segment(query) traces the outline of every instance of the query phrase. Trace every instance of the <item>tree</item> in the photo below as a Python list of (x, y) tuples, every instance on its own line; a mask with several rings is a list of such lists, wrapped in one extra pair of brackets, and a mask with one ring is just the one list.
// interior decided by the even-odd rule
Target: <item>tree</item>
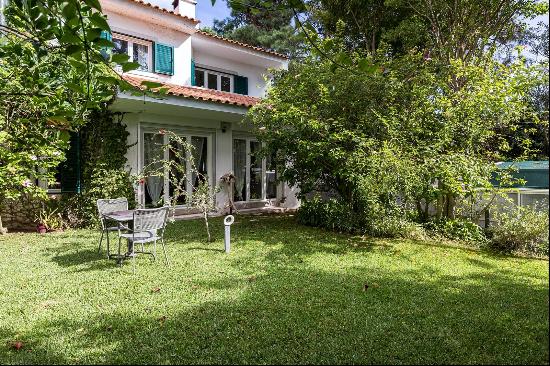
[[(411, 53), (399, 58), (388, 57), (382, 49), (376, 57), (383, 61), (378, 69), (370, 73), (354, 73), (344, 69), (332, 70), (330, 61), (313, 57), (301, 65), (293, 64), (289, 71), (279, 73), (267, 98), (251, 110), (251, 118), (257, 129), (257, 136), (266, 146), (265, 154), (275, 152), (281, 178), (298, 186), (303, 197), (314, 191), (335, 192), (355, 215), (367, 215), (366, 225), (374, 224), (382, 217), (404, 214), (404, 210), (414, 208), (419, 219), (428, 219), (427, 205), (435, 205), (437, 217), (453, 217), (455, 200), (470, 195), (480, 187), (489, 188), (496, 151), (489, 146), (500, 137), (495, 135), (495, 126), (514, 124), (531, 111), (525, 101), (535, 71), (520, 62), (507, 66), (497, 63), (489, 55), (473, 66), (456, 59), (444, 69), (436, 62), (424, 60), (422, 53)], [(460, 75), (465, 80), (462, 88), (456, 89), (447, 82), (451, 75)]]
[[(132, 86), (125, 82), (113, 68), (118, 63), (124, 72), (138, 67), (137, 63), (129, 62), (127, 56), (111, 55), (109, 49), (114, 45), (101, 35), (111, 30), (101, 11), (101, 6), (98, 0), (33, 0), (23, 1), (13, 0), (5, 10), (5, 23), (0, 26), (0, 211), (6, 199), (14, 199), (23, 194), (33, 193), (44, 196), (44, 190), (34, 184), (33, 179), (51, 180), (54, 168), (65, 159), (65, 152), (68, 147), (69, 132), (78, 131), (85, 122), (90, 111), (103, 106), (114, 97), (116, 90), (133, 90)], [(161, 84), (151, 83), (144, 86), (146, 90), (150, 87), (159, 87)]]
[[(300, 42), (294, 28), (291, 24), (293, 13), (291, 9), (287, 8), (275, 8), (277, 9), (263, 7), (264, 2), (260, 0), (246, 0), (245, 2), (229, 1), (228, 4), (231, 8), (231, 16), (221, 20), (214, 20), (213, 31), (221, 36), (255, 46), (272, 50), (286, 55), (290, 55), (296, 53)], [(275, 6), (283, 4), (284, 0), (273, 1)]]

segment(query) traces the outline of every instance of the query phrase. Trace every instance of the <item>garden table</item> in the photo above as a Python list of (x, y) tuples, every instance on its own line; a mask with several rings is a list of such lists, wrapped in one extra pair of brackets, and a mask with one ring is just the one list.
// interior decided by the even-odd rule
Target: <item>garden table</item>
[[(104, 214), (104, 218), (108, 220), (115, 221), (119, 228), (119, 236), (121, 231), (127, 229), (125, 228), (131, 227), (133, 223), (133, 219), (135, 210), (125, 210), (121, 211), (117, 211), (106, 214)], [(118, 254), (111, 255), (108, 251), (109, 258), (117, 258), (118, 261), (121, 261), (121, 256)], [(109, 248), (109, 238), (107, 234), (107, 248)], [(128, 253), (131, 253), (131, 247), (129, 242)]]

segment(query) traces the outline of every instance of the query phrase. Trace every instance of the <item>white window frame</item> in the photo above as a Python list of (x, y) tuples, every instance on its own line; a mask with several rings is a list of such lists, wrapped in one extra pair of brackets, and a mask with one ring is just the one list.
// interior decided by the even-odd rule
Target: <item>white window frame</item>
[(128, 42), (128, 47), (127, 52), (130, 61), (133, 61), (133, 54), (134, 44), (144, 45), (148, 47), (148, 55), (147, 60), (148, 66), (147, 70), (142, 70), (138, 69), (131, 71), (137, 73), (141, 72), (150, 73), (154, 71), (154, 65), (152, 64), (153, 60), (153, 46), (152, 48), (153, 43), (152, 41), (148, 41), (141, 39), (129, 36), (120, 33), (112, 32), (112, 39), (119, 39)]
[[(46, 179), (38, 178), (33, 178), (34, 181), (36, 186), (40, 188), (45, 190), (47, 194), (59, 194), (63, 191), (62, 190), (61, 188), (50, 188), (47, 180)], [(39, 172), (43, 173), (44, 171), (41, 167), (39, 171)], [(58, 167), (55, 169), (59, 169), (59, 165)], [(62, 163), (58, 164), (61, 165), (61, 164)]]
[[(267, 161), (264, 157), (262, 160), (261, 165), (262, 172), (261, 177), (262, 180), (261, 185), (262, 188), (261, 197), (257, 199), (251, 199), (250, 196), (251, 190), (250, 192), (251, 184), (250, 186), (251, 178), (251, 142), (258, 142), (257, 138), (235, 135), (234, 134), (232, 141), (232, 147), (233, 145), (233, 140), (242, 140), (246, 141), (246, 175), (245, 179), (246, 195), (244, 201), (237, 201), (240, 202), (254, 202), (265, 201), (269, 200), (267, 197)], [(276, 197), (278, 197), (279, 191), (279, 185), (277, 185), (276, 192)], [(233, 154), (232, 156), (232, 162), (233, 160)], [(232, 164), (232, 170), (234, 167)]]
[[(234, 93), (234, 75), (222, 72), (211, 70), (207, 68), (199, 66), (195, 66), (195, 73), (200, 72), (204, 72), (204, 83), (205, 85), (201, 87), (203, 88), (212, 90), (216, 90), (224, 92)], [(217, 88), (215, 89), (209, 88), (208, 83), (208, 74), (215, 75), (217, 76)], [(222, 84), (221, 83), (221, 78), (222, 76), (230, 79), (230, 91), (223, 91), (221, 88)]]
[[(207, 142), (207, 173), (210, 185), (214, 185), (214, 171), (213, 156), (214, 150), (213, 145), (214, 137), (212, 133), (206, 132), (184, 131), (173, 131), (179, 136), (185, 139), (186, 142), (191, 143), (191, 137), (205, 137)], [(139, 160), (140, 166), (140, 170), (143, 169), (145, 164), (144, 159), (144, 148), (145, 134), (158, 134), (159, 129), (143, 128), (141, 130)], [(169, 188), (169, 173), (167, 170), (164, 177), (163, 196), (162, 196), (165, 203), (170, 203)], [(145, 207), (145, 187), (142, 185), (139, 195), (139, 202)], [(191, 197), (193, 188), (191, 180), (187, 179), (186, 185), (186, 189), (188, 197)], [(169, 141), (169, 135), (163, 135), (163, 145), (167, 145)], [(163, 157), (166, 162), (169, 158), (169, 150), (165, 149)], [(187, 165), (185, 170), (188, 178), (191, 174), (191, 167)], [(181, 205), (176, 205), (177, 208), (185, 208), (190, 207), (188, 203)], [(170, 131), (171, 127), (160, 127)], [(189, 160), (189, 150), (185, 159)]]

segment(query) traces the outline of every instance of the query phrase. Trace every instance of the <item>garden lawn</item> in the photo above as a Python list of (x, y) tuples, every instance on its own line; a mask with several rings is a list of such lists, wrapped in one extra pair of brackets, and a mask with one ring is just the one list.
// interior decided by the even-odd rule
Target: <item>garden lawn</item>
[(120, 268), (97, 252), (98, 232), (83, 230), (49, 234), (10, 234), (0, 239), (0, 363), (266, 363), (469, 363), (503, 364), (548, 363), (549, 331), (548, 261), (497, 256), (465, 249), (441, 246), (436, 243), (393, 240), (366, 239), (300, 226), (289, 216), (239, 216), (232, 228), (232, 252), (228, 255), (223, 252), (223, 227), (221, 219), (211, 220), (215, 242), (206, 245), (203, 221), (188, 221), (171, 224), (166, 236), (171, 265), (165, 267), (161, 254), (155, 263), (147, 256), (138, 257), (135, 276), (129, 261)]

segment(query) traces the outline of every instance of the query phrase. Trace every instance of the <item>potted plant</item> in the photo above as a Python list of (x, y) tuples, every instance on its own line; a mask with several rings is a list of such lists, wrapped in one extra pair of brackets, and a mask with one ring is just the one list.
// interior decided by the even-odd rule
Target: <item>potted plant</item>
[(44, 208), (39, 213), (36, 218), (37, 226), (37, 232), (43, 234), (50, 231), (57, 231), (63, 229), (63, 221), (61, 216), (57, 208), (52, 209)]

